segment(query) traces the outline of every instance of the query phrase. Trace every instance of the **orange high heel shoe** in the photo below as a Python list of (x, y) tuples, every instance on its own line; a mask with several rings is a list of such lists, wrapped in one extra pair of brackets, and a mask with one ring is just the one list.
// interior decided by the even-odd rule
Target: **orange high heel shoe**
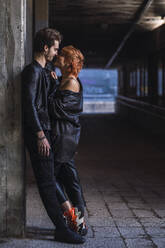
[(87, 235), (88, 229), (84, 220), (84, 217), (81, 217), (80, 219), (81, 213), (82, 212), (79, 212), (77, 208), (72, 207), (70, 210), (64, 212), (64, 217), (66, 221), (66, 223), (70, 228), (72, 230), (78, 233), (83, 236)]

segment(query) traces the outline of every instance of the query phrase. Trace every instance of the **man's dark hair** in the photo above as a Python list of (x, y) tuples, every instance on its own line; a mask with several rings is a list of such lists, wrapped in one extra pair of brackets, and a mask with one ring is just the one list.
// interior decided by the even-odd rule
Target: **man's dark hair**
[(40, 53), (44, 51), (44, 47), (46, 44), (49, 48), (54, 45), (54, 41), (56, 40), (59, 41), (60, 44), (62, 40), (62, 34), (61, 36), (60, 32), (55, 29), (49, 28), (45, 28), (40, 30), (36, 33), (34, 41), (34, 52), (39, 53)]

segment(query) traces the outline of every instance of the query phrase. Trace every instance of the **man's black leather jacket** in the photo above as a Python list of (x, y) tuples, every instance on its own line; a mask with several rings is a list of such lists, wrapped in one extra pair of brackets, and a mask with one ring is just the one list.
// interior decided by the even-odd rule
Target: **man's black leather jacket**
[(49, 130), (51, 129), (51, 125), (50, 120), (48, 113), (48, 105), (47, 101), (48, 97), (48, 91), (49, 91), (51, 87), (50, 86), (51, 82), (46, 72), (46, 69), (41, 66), (38, 62), (34, 60), (32, 63), (25, 67), (22, 73), (22, 98), (23, 116), (23, 120), (24, 128), (29, 130), (34, 133), (35, 133), (42, 130)]

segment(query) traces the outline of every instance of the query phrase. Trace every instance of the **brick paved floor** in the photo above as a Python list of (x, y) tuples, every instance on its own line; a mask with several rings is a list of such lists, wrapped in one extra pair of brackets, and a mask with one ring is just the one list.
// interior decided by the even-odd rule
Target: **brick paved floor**
[[(86, 243), (79, 247), (112, 248), (165, 248), (165, 159), (164, 144), (161, 139), (151, 136), (142, 130), (132, 127), (126, 123), (117, 119), (113, 115), (110, 117), (106, 116), (102, 117), (91, 117), (82, 119), (83, 127), (80, 145), (76, 156), (76, 160), (87, 205), (86, 214), (86, 218), (89, 228)], [(46, 214), (38, 195), (38, 192), (34, 183), (29, 169), (28, 181), (27, 192), (27, 216), (28, 238), (23, 240), (16, 239), (12, 239), (0, 244), (3, 248), (10, 247), (51, 247), (78, 247), (75, 245), (61, 244), (53, 241), (53, 226)]]

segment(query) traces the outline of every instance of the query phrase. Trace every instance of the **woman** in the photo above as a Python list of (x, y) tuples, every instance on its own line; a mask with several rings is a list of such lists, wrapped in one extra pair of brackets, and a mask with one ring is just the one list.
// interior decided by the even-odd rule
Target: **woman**
[[(81, 114), (83, 106), (83, 88), (78, 76), (79, 73), (83, 66), (84, 58), (80, 51), (72, 46), (67, 46), (62, 49), (60, 54), (57, 57), (55, 64), (61, 71), (62, 76), (56, 84), (57, 85), (49, 96), (49, 111), (52, 123), (52, 132), (53, 146), (55, 157), (55, 172), (57, 180), (58, 180), (57, 189), (59, 200), (65, 210), (64, 215), (71, 228), (83, 235), (87, 234), (87, 228), (84, 219), (84, 208), (85, 204), (81, 187), (76, 167), (75, 168), (74, 157), (80, 136), (80, 126), (79, 115)], [(67, 199), (64, 193), (64, 189), (72, 203), (73, 207)]]

